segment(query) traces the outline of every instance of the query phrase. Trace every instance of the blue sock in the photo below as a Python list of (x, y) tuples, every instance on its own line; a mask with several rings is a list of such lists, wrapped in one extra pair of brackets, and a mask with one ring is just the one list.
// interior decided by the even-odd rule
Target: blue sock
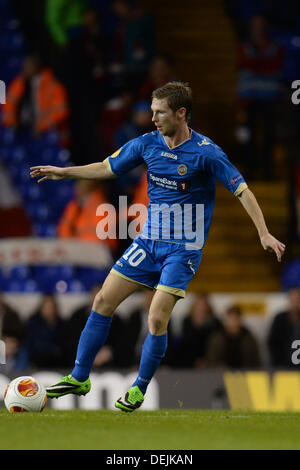
[(71, 374), (75, 379), (81, 382), (86, 380), (89, 376), (93, 364), (96, 356), (101, 347), (105, 344), (110, 328), (112, 320), (112, 317), (108, 316), (104, 316), (92, 310), (91, 313), (81, 334), (78, 345), (75, 366)]
[(143, 346), (139, 369), (139, 373), (137, 378), (132, 386), (136, 386), (136, 384), (144, 395), (146, 393), (146, 389), (160, 364), (161, 360), (165, 355), (167, 348), (168, 338), (168, 334), (166, 333), (162, 335), (153, 335), (149, 332), (147, 336)]

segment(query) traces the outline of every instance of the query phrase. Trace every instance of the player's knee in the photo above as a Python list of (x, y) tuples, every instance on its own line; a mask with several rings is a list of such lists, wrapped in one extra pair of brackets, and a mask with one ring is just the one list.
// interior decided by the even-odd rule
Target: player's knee
[(154, 335), (163, 334), (167, 332), (167, 328), (168, 324), (160, 315), (154, 314), (149, 316), (148, 323), (150, 333)]
[(114, 307), (105, 294), (101, 288), (94, 298), (93, 305), (93, 310), (104, 315), (112, 315), (114, 310)]

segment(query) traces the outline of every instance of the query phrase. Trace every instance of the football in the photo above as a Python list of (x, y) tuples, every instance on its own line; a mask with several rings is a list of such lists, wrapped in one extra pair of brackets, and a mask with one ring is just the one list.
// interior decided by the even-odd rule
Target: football
[(45, 408), (47, 400), (46, 392), (44, 386), (40, 384), (37, 380), (29, 376), (23, 376), (13, 379), (6, 388), (4, 395), (4, 402), (7, 409), (10, 413), (21, 412), (41, 412)]

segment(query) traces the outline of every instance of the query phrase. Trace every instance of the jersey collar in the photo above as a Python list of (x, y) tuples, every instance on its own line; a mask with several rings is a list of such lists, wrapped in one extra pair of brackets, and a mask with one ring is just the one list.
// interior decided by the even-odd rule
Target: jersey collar
[(162, 137), (165, 144), (168, 148), (170, 150), (174, 150), (174, 149), (179, 147), (188, 141), (191, 140), (193, 132), (194, 131), (190, 128), (189, 127), (190, 134), (188, 138), (179, 144), (174, 147), (169, 147), (169, 146), (166, 141), (164, 136), (160, 136)]

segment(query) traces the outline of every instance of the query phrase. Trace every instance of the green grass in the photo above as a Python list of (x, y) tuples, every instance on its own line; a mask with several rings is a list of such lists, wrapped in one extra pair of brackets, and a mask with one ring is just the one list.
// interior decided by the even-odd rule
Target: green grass
[(300, 413), (266, 413), (219, 410), (176, 410), (140, 411), (130, 414), (107, 410), (87, 411), (83, 410), (63, 411), (47, 409), (40, 413), (22, 413), (10, 414), (4, 409), (0, 409), (0, 449), (33, 450), (60, 449), (71, 450), (75, 449), (136, 450), (149, 450), (239, 449), (300, 449)]

